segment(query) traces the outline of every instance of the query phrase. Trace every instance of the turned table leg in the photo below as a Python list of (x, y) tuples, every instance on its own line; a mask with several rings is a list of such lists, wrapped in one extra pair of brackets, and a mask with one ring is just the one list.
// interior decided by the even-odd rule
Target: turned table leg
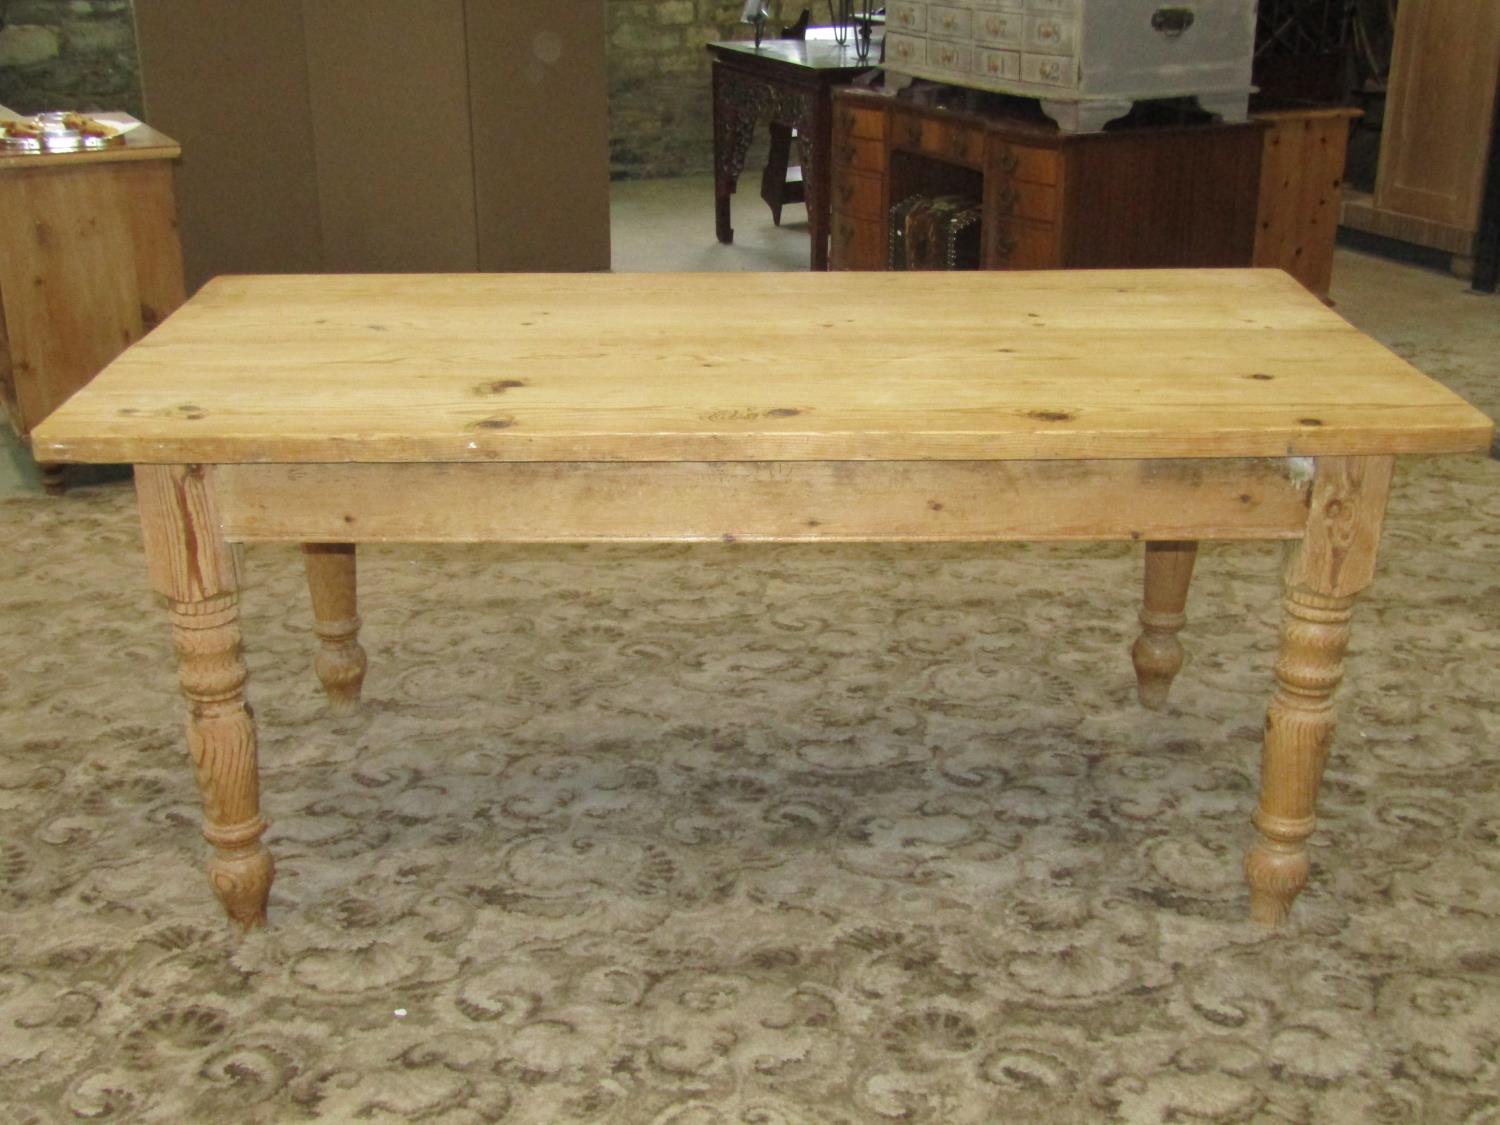
[(62, 463), (48, 462), (39, 462), (38, 467), (43, 488), (47, 495), (58, 496), (65, 494), (68, 490), (68, 466)]
[(1306, 841), (1314, 829), (1316, 799), (1335, 725), (1333, 695), (1340, 681), (1355, 596), (1371, 582), (1393, 461), (1388, 457), (1321, 459), (1317, 467), (1305, 537), (1289, 551), (1285, 572), (1284, 617), (1275, 669), (1276, 685), (1265, 726), (1260, 799), (1253, 821), (1259, 836), (1244, 859), (1254, 919), (1268, 926), (1284, 922), (1297, 895), (1308, 882), (1309, 864)]
[(1132, 658), (1137, 678), (1139, 700), (1143, 706), (1155, 710), (1164, 709), (1171, 685), (1183, 662), (1183, 648), (1177, 636), (1187, 620), (1184, 610), (1198, 547), (1195, 541), (1160, 541), (1146, 543), (1144, 597), (1139, 617), (1142, 630), (1132, 649)]
[(302, 545), (315, 621), (315, 630), (321, 642), (316, 662), (317, 674), (325, 690), (332, 711), (339, 715), (351, 714), (357, 709), (368, 660), (358, 638), (361, 623), (357, 611), (356, 550), (353, 544), (308, 544)]
[(255, 720), (243, 694), (246, 677), (238, 618), (238, 567), (234, 551), (221, 535), (210, 471), (198, 466), (142, 466), (136, 467), (136, 483), (148, 564), (154, 589), (166, 598), (179, 663), (180, 681), (188, 706), (187, 738), (203, 806), (203, 834), (213, 848), (208, 863), (209, 882), (232, 920), (247, 930), (263, 923), (273, 872), (272, 858), (260, 838), (268, 825), (260, 814)]

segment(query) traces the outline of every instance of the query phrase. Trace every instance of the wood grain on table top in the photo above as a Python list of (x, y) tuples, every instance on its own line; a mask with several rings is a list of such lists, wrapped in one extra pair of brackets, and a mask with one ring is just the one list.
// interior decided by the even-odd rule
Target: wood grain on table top
[(215, 280), (33, 431), (39, 459), (120, 462), (1015, 459), (1343, 455), (1484, 450), (1493, 428), (1486, 416), (1348, 324), (1284, 274), (1270, 269), (947, 273), (309, 276), (228, 277)]

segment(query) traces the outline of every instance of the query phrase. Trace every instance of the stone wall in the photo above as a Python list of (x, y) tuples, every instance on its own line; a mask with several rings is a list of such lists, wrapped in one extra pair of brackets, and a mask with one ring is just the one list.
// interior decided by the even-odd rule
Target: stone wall
[[(711, 40), (752, 37), (751, 28), (739, 22), (744, 0), (609, 0), (609, 67), (611, 170), (613, 178), (650, 178), (712, 171), (712, 144), (710, 68), (704, 45)], [(796, 0), (769, 0), (772, 31), (779, 29), (784, 9), (791, 21), (805, 4)], [(746, 167), (756, 166), (755, 152)], [(820, 0), (815, 15), (826, 5)]]
[(131, 0), (0, 0), (0, 103), (25, 114), (50, 109), (123, 110), (141, 116), (141, 95)]

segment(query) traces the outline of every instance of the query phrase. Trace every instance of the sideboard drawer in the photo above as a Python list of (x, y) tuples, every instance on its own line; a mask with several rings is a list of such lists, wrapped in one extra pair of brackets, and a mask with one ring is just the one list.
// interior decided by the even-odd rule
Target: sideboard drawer
[(916, 115), (893, 116), (892, 143), (896, 146), (944, 161), (977, 165), (982, 161), (984, 136), (980, 129), (958, 122)]
[(1042, 54), (1026, 53), (1022, 57), (1022, 72), (1023, 80), (1033, 84), (1071, 88), (1077, 85), (1077, 58)]
[(1056, 219), (1060, 211), (1057, 186), (1017, 180), (1007, 177), (995, 177), (993, 184), (987, 184), (987, 202), (986, 213), (1002, 218), (1016, 217), (1051, 223)]
[(1053, 185), (1058, 182), (1059, 155), (1056, 149), (1031, 147), (1004, 141), (993, 141), (991, 146), (987, 162), (987, 173), (1025, 182)]
[(882, 198), (883, 178), (877, 173), (864, 173), (840, 168), (831, 187), (832, 196), (831, 205), (834, 210), (848, 216), (872, 219), (879, 222), (883, 216)]
[(1028, 16), (1025, 21), (1025, 48), (1029, 51), (1065, 55), (1074, 55), (1077, 49), (1077, 24), (1071, 20), (1049, 15), (1045, 16)]
[(912, 0), (893, 0), (887, 7), (886, 27), (887, 31), (921, 33), (926, 31), (926, 3)]
[(833, 166), (849, 168), (871, 172), (880, 173), (885, 170), (885, 152), (883, 140), (856, 136), (841, 137), (833, 143), (831, 157)]
[(934, 40), (928, 44), (928, 57), (930, 65), (944, 70), (965, 73), (970, 71), (972, 63), (972, 47), (966, 43), (949, 42)]
[(835, 139), (856, 138), (883, 140), (885, 136), (885, 125), (887, 118), (884, 112), (877, 110), (840, 106), (834, 116)]
[(1054, 225), (1033, 223), (1020, 220), (993, 222), (985, 233), (986, 240), (984, 269), (1047, 269), (1060, 267), (1057, 243), (1057, 229)]
[(1020, 47), (1024, 41), (1026, 21), (1021, 14), (1014, 12), (981, 10), (974, 13), (974, 39), (976, 43), (985, 46)]
[(886, 58), (892, 62), (910, 66), (918, 66), (925, 65), (927, 61), (927, 40), (913, 36), (899, 34), (895, 32), (888, 32), (885, 40)]
[(1019, 80), (1021, 74), (1021, 53), (1014, 50), (998, 50), (980, 47), (975, 50), (975, 73), (991, 79)]
[(883, 270), (887, 267), (888, 243), (885, 224), (877, 219), (864, 219), (834, 212), (832, 219), (830, 262), (832, 269), (855, 270)]
[(972, 19), (974, 13), (970, 10), (937, 4), (931, 4), (928, 9), (927, 20), (928, 34), (934, 38), (958, 41), (966, 43), (971, 40), (973, 28)]

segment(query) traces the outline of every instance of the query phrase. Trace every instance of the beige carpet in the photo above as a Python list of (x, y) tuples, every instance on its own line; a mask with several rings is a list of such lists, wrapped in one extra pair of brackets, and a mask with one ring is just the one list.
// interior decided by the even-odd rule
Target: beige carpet
[[(1309, 888), (1282, 934), (1250, 925), (1241, 879), (1277, 619), (1277, 547), (1206, 547), (1190, 604), (1189, 658), (1166, 714), (1138, 710), (1128, 658), (1139, 577), (1139, 547), (369, 549), (361, 559), (370, 680), (358, 718), (327, 718), (316, 693), (299, 559), (293, 548), (251, 548), (244, 610), (277, 877), (270, 930), (232, 940), (207, 889), (165, 622), (147, 593), (128, 485), (0, 503), (0, 1119), (195, 1122), (305, 1120), (726, 1123), (1184, 1121), (1495, 1122), (1500, 1109), (1500, 463), (1451, 457), (1402, 464), (1378, 580), (1359, 607)], [(1404, 341), (1419, 362), (1492, 411), (1497, 400), (1491, 355)]]

